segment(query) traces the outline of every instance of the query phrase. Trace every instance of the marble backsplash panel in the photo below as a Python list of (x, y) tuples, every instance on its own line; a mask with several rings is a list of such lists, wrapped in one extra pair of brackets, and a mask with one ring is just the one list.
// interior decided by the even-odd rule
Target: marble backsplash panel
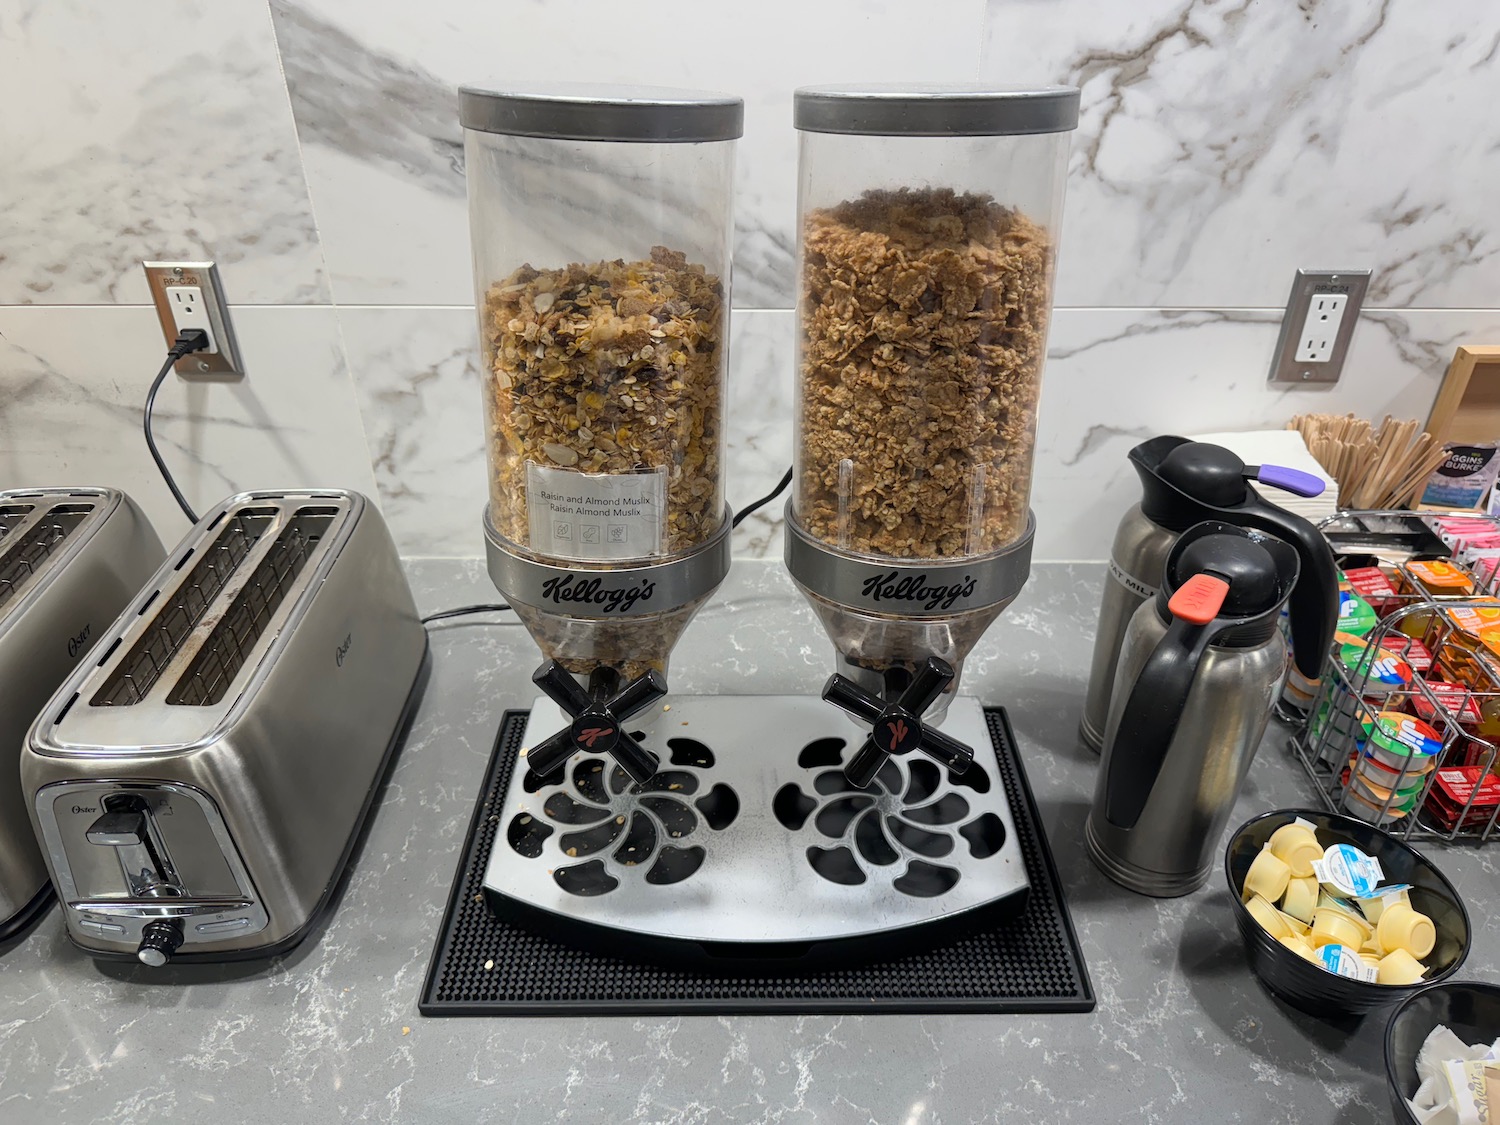
[[(155, 433), (162, 453), (191, 504), (200, 512), (225, 496), (242, 490), (293, 487), (341, 487), (377, 494), (353, 388), (343, 356), (335, 312), (330, 308), (261, 308), (250, 306), (232, 310), (249, 376), (236, 384), (189, 382), (170, 374), (157, 398)], [(166, 544), (176, 543), (188, 526), (150, 459), (140, 429), (145, 392), (163, 359), (163, 346), (153, 310), (140, 307), (32, 307), (0, 308), (0, 489), (63, 485), (108, 485), (122, 488), (141, 504)]]
[(146, 0), (101, 4), (80, 0), (9, 0), (0, 9), (0, 163), (0, 304), (117, 304), (150, 300), (140, 263), (143, 259), (216, 259), (231, 302), (252, 304), (328, 302), (329, 292), (275, 40), (265, 0)]
[[(201, 508), (235, 490), (296, 485), (352, 487), (377, 497), (404, 556), (471, 557), (483, 554), (480, 522), (487, 490), (473, 315), (471, 308), (249, 309), (234, 310), (251, 373), (243, 385), (191, 384), (169, 378), (159, 402), (157, 431), (166, 456), (193, 503)], [(1429, 310), (1368, 312), (1361, 318), (1345, 376), (1334, 388), (1272, 388), (1264, 377), (1278, 329), (1276, 314), (1262, 310), (1062, 310), (1055, 315), (1040, 419), (1032, 502), (1038, 517), (1038, 559), (1104, 558), (1118, 517), (1137, 495), (1124, 458), (1131, 445), (1154, 434), (1276, 427), (1295, 412), (1326, 411), (1424, 418), (1456, 345), (1500, 339), (1500, 311)], [(154, 317), (147, 308), (31, 308), (0, 308), (0, 489), (51, 483), (102, 483), (122, 486), (141, 501), (166, 540), (180, 536), (183, 524), (140, 439), (140, 403), (160, 355)], [(737, 310), (732, 319), (726, 492), (737, 509), (770, 490), (791, 462), (794, 318), (787, 310)], [(783, 503), (778, 501), (750, 517), (735, 533), (735, 553), (742, 557), (779, 557)]]
[(1500, 90), (1500, 6), (1489, 0), (1447, 0), (1440, 4), (1319, 0), (1252, 2), (1210, 0), (988, 0), (981, 79), (1010, 83), (1067, 81), (1082, 90), (1081, 121), (1073, 142), (1058, 289), (1059, 304), (1089, 306), (1281, 307), (1297, 267), (1373, 269), (1367, 304), (1391, 308), (1490, 307), (1500, 304), (1500, 234), (1495, 224), (1500, 145), (1492, 107)]
[(1500, 146), (1475, 142), (1493, 133), (1486, 108), (1500, 80), (1500, 8), (1483, 0), (1453, 0), (1445, 4), (1232, 3), (1197, 0), (990, 0), (981, 11), (967, 0), (936, 0), (916, 19), (910, 7), (873, 0), (763, 3), (751, 22), (733, 5), (698, 5), (704, 43), (734, 46), (662, 55), (649, 22), (606, 0), (478, 6), (469, 0), (351, 5), (345, 0), (271, 0), (289, 86), (338, 301), (465, 304), (470, 294), (461, 147), (452, 92), (458, 84), (559, 78), (641, 81), (646, 57), (652, 82), (730, 90), (746, 98), (746, 134), (740, 145), (735, 300), (743, 307), (791, 307), (793, 273), (796, 137), (790, 123), (790, 91), (805, 82), (901, 77), (1023, 85), (1070, 81), (1083, 89), (1082, 118), (1074, 144), (1058, 291), (1061, 306), (1279, 307), (1298, 266), (1374, 269), (1369, 303), (1385, 307), (1486, 307), (1500, 301), (1500, 244), (1487, 219), (1490, 195), (1473, 185), (1500, 182)]
[[(454, 98), (457, 86), (564, 80), (644, 83), (729, 91), (745, 99), (745, 134), (738, 151), (734, 293), (737, 307), (790, 307), (795, 239), (796, 135), (791, 126), (791, 91), (797, 85), (834, 80), (884, 80), (906, 74), (953, 81), (973, 81), (977, 73), (983, 0), (927, 0), (918, 10), (897, 0), (765, 0), (753, 7), (702, 3), (664, 12), (599, 0), (481, 4), (468, 0), (432, 0), (416, 6), (387, 0), (355, 4), (342, 0), (272, 0), (271, 6), (337, 301), (374, 304), (462, 304), (472, 301), (462, 169), (462, 141)], [(664, 47), (663, 24), (678, 20), (687, 26)]]
[(1265, 378), (1279, 330), (1279, 314), (1272, 310), (1059, 310), (1055, 316), (1041, 410), (1032, 501), (1038, 520), (1037, 559), (1093, 560), (1106, 558), (1120, 515), (1139, 498), (1139, 482), (1124, 460), (1130, 447), (1150, 436), (1278, 428), (1297, 413), (1353, 411), (1364, 417), (1426, 418), (1440, 381), (1458, 344), (1500, 340), (1500, 311), (1452, 310), (1368, 311), (1360, 317), (1342, 380), (1332, 387), (1270, 387)]

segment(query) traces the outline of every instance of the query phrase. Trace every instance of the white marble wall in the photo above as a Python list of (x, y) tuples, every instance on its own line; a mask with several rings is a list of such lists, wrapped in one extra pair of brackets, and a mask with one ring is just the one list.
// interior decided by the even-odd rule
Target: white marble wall
[[(143, 257), (202, 255), (219, 260), (252, 373), (239, 387), (167, 385), (161, 405), (167, 452), (199, 504), (237, 487), (338, 483), (374, 491), (407, 555), (477, 555), (484, 488), (460, 142), (452, 94), (457, 84), (555, 79), (630, 80), (731, 90), (746, 98), (746, 135), (740, 146), (732, 339), (731, 500), (740, 506), (769, 489), (790, 459), (795, 134), (790, 127), (790, 90), (802, 82), (897, 78), (1078, 83), (1084, 97), (1075, 140), (1034, 494), (1041, 558), (1100, 558), (1132, 488), (1122, 454), (1150, 433), (1275, 425), (1308, 408), (1423, 416), (1455, 343), (1500, 341), (1500, 134), (1489, 108), (1500, 88), (1500, 8), (1487, 0), (1405, 3), (1052, 0), (773, 0), (692, 4), (688, 23), (604, 0), (427, 0), (418, 6), (385, 0), (131, 0), (0, 0), (0, 98), (33, 109), (0, 117), (0, 487), (74, 480), (115, 482), (141, 496), (169, 539), (181, 524), (139, 441), (137, 405), (158, 362), (159, 340), (136, 264)], [(1372, 268), (1375, 277), (1343, 382), (1333, 390), (1284, 392), (1264, 384), (1281, 305), (1296, 267)], [(740, 554), (779, 552), (777, 510), (765, 509), (738, 532)]]

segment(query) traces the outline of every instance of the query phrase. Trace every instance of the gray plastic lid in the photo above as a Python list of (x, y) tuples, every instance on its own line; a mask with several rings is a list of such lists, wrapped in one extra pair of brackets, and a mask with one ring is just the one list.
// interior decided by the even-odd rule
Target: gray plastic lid
[(1076, 87), (1057, 86), (1026, 89), (999, 89), (991, 86), (959, 84), (871, 84), (855, 86), (806, 86), (794, 92), (794, 127), (801, 131), (862, 135), (967, 136), (1021, 135), (1066, 132), (1077, 128), (1080, 94)]
[(743, 99), (719, 93), (658, 87), (559, 83), (492, 90), (464, 87), (459, 90), (460, 122), (465, 129), (508, 135), (570, 140), (683, 143), (723, 141), (739, 138), (743, 132)]

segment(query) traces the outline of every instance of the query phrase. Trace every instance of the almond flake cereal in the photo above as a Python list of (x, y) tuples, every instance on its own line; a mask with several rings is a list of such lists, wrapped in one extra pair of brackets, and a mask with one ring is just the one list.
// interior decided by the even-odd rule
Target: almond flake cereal
[(856, 199), (807, 213), (803, 232), (799, 372), (802, 386), (796, 511), (808, 532), (841, 549), (894, 557), (947, 557), (987, 553), (1014, 543), (1025, 531), (1036, 418), (1050, 301), (1053, 250), (1045, 230), (1022, 213), (985, 196), (941, 189), (870, 190)]

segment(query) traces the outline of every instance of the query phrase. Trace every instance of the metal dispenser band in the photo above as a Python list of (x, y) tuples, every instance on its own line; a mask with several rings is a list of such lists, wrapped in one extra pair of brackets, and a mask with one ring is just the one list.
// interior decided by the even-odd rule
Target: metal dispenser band
[(1028, 578), (1035, 527), (1034, 515), (1029, 512), (1023, 537), (1002, 551), (961, 560), (905, 559), (867, 560), (850, 556), (809, 535), (796, 519), (789, 501), (786, 512), (785, 562), (793, 578), (812, 594), (834, 604), (895, 617), (950, 617), (1007, 602), (1018, 594)]
[(607, 620), (646, 616), (678, 609), (712, 593), (727, 575), (730, 565), (731, 511), (726, 507), (721, 525), (713, 537), (687, 555), (665, 561), (646, 561), (622, 566), (586, 562), (546, 562), (521, 554), (519, 548), (498, 535), (486, 510), (485, 524), (488, 570), (494, 584), (511, 601), (564, 616)]

